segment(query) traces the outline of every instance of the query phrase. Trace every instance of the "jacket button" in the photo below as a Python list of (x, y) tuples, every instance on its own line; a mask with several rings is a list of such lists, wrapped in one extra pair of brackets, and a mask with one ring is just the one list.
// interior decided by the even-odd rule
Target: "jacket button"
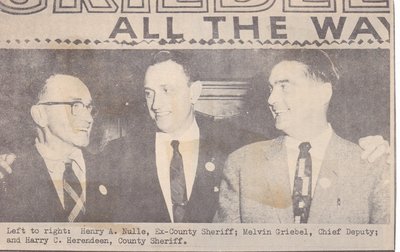
[(211, 162), (207, 162), (205, 165), (206, 170), (210, 172), (213, 172), (215, 169), (215, 164)]
[(100, 185), (99, 188), (100, 193), (103, 195), (107, 195), (108, 192), (107, 189), (104, 185)]

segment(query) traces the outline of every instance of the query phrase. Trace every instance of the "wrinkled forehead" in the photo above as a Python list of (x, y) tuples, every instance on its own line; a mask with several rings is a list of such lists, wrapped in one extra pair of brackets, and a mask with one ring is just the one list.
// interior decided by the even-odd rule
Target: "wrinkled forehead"
[(298, 61), (281, 61), (281, 62), (274, 66), (269, 77), (269, 83), (272, 85), (285, 81), (289, 81), (307, 77), (307, 73), (308, 73), (307, 67), (305, 64)]
[(189, 84), (189, 77), (185, 74), (184, 67), (171, 60), (169, 60), (164, 62), (158, 63), (149, 67), (146, 72), (145, 77), (145, 87), (150, 87), (168, 85), (178, 85), (182, 84), (187, 85)]
[(39, 98), (42, 102), (45, 101), (55, 101), (59, 102), (66, 101), (73, 101), (78, 100), (87, 102), (91, 102), (92, 98), (90, 93), (86, 85), (82, 81), (77, 78), (71, 76), (63, 75), (58, 75), (52, 77), (48, 79), (44, 88), (43, 89), (41, 94)]

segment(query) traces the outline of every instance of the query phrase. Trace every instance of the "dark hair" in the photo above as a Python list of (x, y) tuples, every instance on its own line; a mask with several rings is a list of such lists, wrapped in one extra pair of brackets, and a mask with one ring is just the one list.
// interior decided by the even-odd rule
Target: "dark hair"
[(301, 63), (305, 65), (307, 69), (307, 73), (309, 77), (319, 81), (330, 82), (332, 85), (334, 87), (340, 78), (338, 70), (333, 62), (329, 56), (326, 52), (321, 50), (307, 49), (302, 49), (300, 50), (291, 50), (287, 51), (278, 57), (278, 62), (287, 61), (296, 61)]
[(45, 79), (41, 76), (34, 81), (30, 84), (28, 89), (31, 106), (36, 104), (40, 101), (42, 97), (47, 91), (47, 82), (53, 75), (50, 76)]
[(175, 51), (159, 51), (154, 54), (150, 65), (151, 66), (164, 62), (171, 60), (172, 61), (183, 67), (184, 72), (187, 76), (189, 79), (189, 83), (191, 83), (199, 80), (199, 77), (197, 72), (195, 71), (192, 63), (187, 55), (181, 52)]

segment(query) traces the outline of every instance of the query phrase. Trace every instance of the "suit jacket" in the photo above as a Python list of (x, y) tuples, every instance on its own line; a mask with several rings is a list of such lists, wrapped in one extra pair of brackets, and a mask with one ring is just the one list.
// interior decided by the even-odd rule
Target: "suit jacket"
[[(155, 139), (157, 130), (155, 125), (148, 126), (141, 130), (139, 134), (130, 134), (123, 139), (116, 140), (107, 147), (103, 154), (105, 161), (102, 162), (116, 171), (114, 180), (119, 182), (119, 203), (114, 215), (113, 221), (118, 222), (171, 222), (160, 184), (157, 172), (155, 150)], [(221, 132), (225, 130), (217, 126), (212, 117), (196, 114), (196, 118), (200, 132), (199, 152), (198, 163), (195, 179), (187, 207), (184, 222), (211, 222), (218, 206), (218, 197), (223, 165), (229, 151), (233, 148), (231, 143), (225, 144), (221, 137)]]
[[(354, 223), (358, 224), (367, 223), (388, 223), (390, 214), (389, 197), (390, 193), (389, 188), (390, 184), (389, 171), (384, 159), (371, 164), (361, 158), (361, 148), (333, 134), (326, 151), (317, 182), (312, 201), (308, 223), (330, 223), (335, 224)], [(220, 206), (214, 221), (219, 222), (279, 223), (293, 223), (292, 193), (290, 189), (289, 172), (284, 137), (279, 137), (273, 140), (255, 143), (241, 148), (230, 155), (225, 166), (223, 179), (221, 183)]]
[[(44, 161), (34, 146), (30, 146), (32, 147), (22, 153), (17, 153), (17, 158), (13, 165), (13, 172), (6, 181), (7, 190), (0, 208), (0, 220), (8, 222), (67, 222), (67, 214), (64, 210), (58, 196)], [(93, 221), (99, 219), (106, 221), (111, 212), (108, 208), (110, 200), (111, 194), (100, 193), (99, 186), (107, 187), (103, 179), (103, 174), (97, 170), (91, 164), (90, 158), (87, 158), (89, 154), (84, 153), (87, 179), (86, 196), (86, 212), (81, 221)]]

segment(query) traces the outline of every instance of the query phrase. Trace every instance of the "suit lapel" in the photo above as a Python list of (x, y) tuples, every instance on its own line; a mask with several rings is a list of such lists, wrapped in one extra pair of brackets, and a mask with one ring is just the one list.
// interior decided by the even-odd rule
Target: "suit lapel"
[(147, 195), (148, 199), (144, 199), (147, 203), (151, 199), (158, 206), (153, 206), (156, 210), (151, 211), (156, 211), (157, 219), (161, 218), (164, 222), (171, 222), (171, 220), (166, 203), (162, 190), (159, 179), (157, 170), (156, 153), (156, 129), (152, 130), (151, 142), (149, 146), (149, 150), (145, 152), (149, 155), (149, 163), (145, 164), (145, 172), (143, 173), (147, 178), (143, 180), (152, 183), (145, 186), (149, 186)]
[(112, 208), (109, 208), (110, 202), (113, 202), (118, 195), (113, 194), (114, 186), (110, 181), (114, 178), (113, 175), (103, 169), (103, 167), (94, 165), (94, 157), (89, 153), (83, 150), (83, 155), (85, 164), (86, 176), (86, 199), (85, 206), (86, 210), (85, 215), (85, 220), (92, 221), (111, 221), (111, 213), (106, 211)]
[[(196, 201), (196, 192), (199, 191), (195, 189), (200, 188), (201, 188), (210, 184), (211, 180), (205, 179), (207, 176), (207, 174), (205, 169), (205, 165), (206, 161), (209, 157), (208, 153), (205, 151), (205, 147), (204, 147), (206, 140), (202, 132), (200, 132), (199, 150), (197, 167), (196, 168), (196, 173), (194, 183), (192, 189), (192, 194), (189, 200), (189, 201), (194, 202)], [(210, 160), (211, 162), (211, 157)]]
[[(96, 173), (100, 171), (95, 172), (92, 168), (96, 168), (91, 165), (91, 159), (89, 159), (89, 154), (84, 151), (83, 154), (86, 170), (86, 211), (90, 211), (92, 204), (95, 204), (98, 198), (99, 191), (98, 186), (101, 184), (100, 177), (98, 177)], [(103, 184), (104, 188), (108, 188), (108, 184)], [(101, 174), (104, 176), (107, 174)]]
[(336, 201), (337, 199), (338, 177), (339, 177), (338, 170), (341, 167), (339, 163), (338, 154), (338, 137), (334, 132), (326, 151), (325, 155), (317, 181), (311, 206), (310, 213), (309, 223), (324, 223), (329, 222), (329, 217), (325, 214), (330, 212), (327, 208), (330, 203)]
[(284, 143), (284, 136), (276, 138), (273, 143), (266, 151), (266, 158), (267, 160), (266, 165), (264, 168), (266, 180), (265, 179), (270, 194), (268, 195), (271, 199), (273, 203), (273, 208), (279, 223), (292, 223), (293, 219), (292, 200), (290, 186), (287, 158), (286, 147)]
[[(31, 153), (31, 158), (30, 160), (34, 173), (31, 178), (37, 177), (37, 181), (32, 183), (36, 184), (37, 192), (33, 198), (37, 199), (33, 203), (36, 207), (39, 215), (42, 216), (41, 219), (48, 219), (48, 221), (64, 221), (66, 217), (61, 203), (47, 168), (44, 161), (37, 151), (35, 147), (33, 147), (34, 149)], [(44, 205), (46, 208), (44, 209)]]
[[(200, 216), (205, 212), (210, 212), (208, 211), (204, 211), (204, 206), (206, 204), (208, 208), (213, 208), (213, 192), (216, 182), (216, 178), (215, 174), (218, 173), (218, 161), (216, 157), (217, 153), (213, 149), (214, 146), (212, 137), (212, 127), (211, 126), (212, 122), (207, 122), (205, 117), (203, 118), (197, 114), (196, 118), (199, 128), (200, 135), (198, 160), (195, 178), (185, 217), (186, 221), (194, 221), (208, 217), (204, 216)], [(203, 209), (200, 213), (199, 209)]]
[[(279, 223), (293, 223), (292, 193), (290, 189), (290, 180), (288, 170), (286, 147), (284, 143), (284, 138), (279, 136), (266, 152), (267, 166), (269, 167), (265, 167), (266, 178), (266, 182), (275, 207), (274, 207)], [(338, 136), (334, 133), (327, 148), (326, 152), (317, 181), (317, 184), (314, 193), (310, 213), (309, 223), (320, 223), (322, 219), (325, 222), (329, 221), (325, 215), (330, 202), (336, 201), (338, 184), (338, 169), (340, 166), (337, 156), (338, 148)]]
[[(195, 189), (200, 188), (209, 187), (213, 184), (211, 180), (212, 176), (207, 176), (210, 175), (212, 171), (207, 173), (205, 166), (206, 162), (212, 162), (216, 159), (211, 156), (212, 153), (210, 151), (211, 143), (210, 143), (206, 133), (204, 127), (202, 128), (200, 125), (202, 125), (201, 121), (199, 121), (199, 128), (200, 133), (199, 146), (199, 150), (198, 159), (195, 178), (192, 190), (192, 192), (198, 191)], [(192, 196), (190, 200), (192, 200)]]

